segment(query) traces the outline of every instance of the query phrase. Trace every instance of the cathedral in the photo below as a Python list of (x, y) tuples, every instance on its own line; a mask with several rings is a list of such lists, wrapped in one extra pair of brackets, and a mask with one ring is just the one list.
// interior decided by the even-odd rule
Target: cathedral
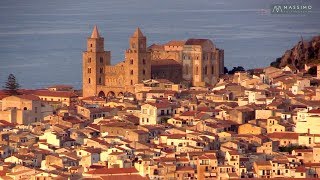
[(147, 48), (147, 39), (138, 27), (129, 40), (129, 47), (125, 52), (125, 60), (116, 64), (111, 66), (111, 55), (110, 51), (105, 51), (104, 46), (104, 38), (100, 36), (97, 26), (95, 26), (90, 37), (87, 40), (87, 50), (83, 52), (83, 97), (96, 96), (121, 96), (127, 93), (135, 93), (135, 84), (141, 83), (145, 80), (154, 79), (167, 79), (175, 83), (187, 82), (191, 86), (208, 86), (216, 83), (219, 77), (224, 71), (224, 51), (216, 47), (211, 40), (205, 39), (189, 39), (185, 41), (170, 41), (165, 44), (153, 44)]

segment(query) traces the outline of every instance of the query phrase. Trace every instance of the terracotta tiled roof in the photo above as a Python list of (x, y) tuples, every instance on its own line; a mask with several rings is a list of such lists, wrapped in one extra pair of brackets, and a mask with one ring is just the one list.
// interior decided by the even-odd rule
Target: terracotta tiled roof
[(182, 116), (195, 116), (197, 112), (198, 111), (188, 111), (184, 112), (181, 114), (179, 115)]
[(18, 95), (15, 97), (18, 97), (22, 99), (30, 100), (34, 101), (38, 101), (41, 99), (37, 96), (33, 95)]
[(296, 168), (296, 172), (304, 173), (308, 170), (304, 167), (306, 166), (300, 166)]
[(139, 176), (141, 175), (132, 174), (130, 175), (119, 175), (105, 176), (101, 176), (102, 180), (147, 180), (150, 178)]
[(47, 87), (50, 88), (73, 88), (73, 86), (69, 85), (57, 84), (59, 85), (54, 85)]
[(313, 109), (308, 112), (309, 113), (320, 114), (320, 109)]
[(185, 166), (183, 167), (177, 167), (177, 170), (175, 170), (179, 172), (184, 171), (194, 171), (194, 169), (190, 166)]
[(97, 175), (101, 174), (106, 175), (127, 174), (134, 174), (139, 172), (134, 168), (109, 168), (105, 167), (103, 168), (102, 168), (94, 170), (87, 172), (89, 174), (93, 174)]
[(185, 44), (186, 45), (202, 45), (207, 41), (209, 40), (207, 39), (188, 39)]
[(56, 97), (65, 97), (69, 98), (73, 97), (77, 97), (77, 94), (73, 93), (75, 92), (65, 91), (57, 91), (41, 90), (36, 90), (34, 93), (34, 95), (41, 96)]
[(164, 45), (168, 46), (181, 46), (185, 45), (186, 41), (182, 40), (172, 40), (170, 41)]
[(164, 46), (163, 45), (153, 44), (147, 48), (150, 50), (160, 50), (158, 51), (164, 50)]
[(92, 113), (97, 113), (106, 112), (110, 112), (110, 111), (114, 110), (114, 108), (106, 107), (102, 107), (100, 108), (88, 108), (91, 114)]
[(277, 139), (298, 139), (299, 135), (298, 133), (290, 132), (273, 132), (275, 133), (271, 133), (267, 135), (269, 138), (274, 139), (272, 138)]
[(103, 98), (95, 96), (88, 96), (90, 97), (86, 97), (81, 100), (88, 101), (100, 101), (104, 102), (107, 101)]
[(171, 104), (167, 102), (161, 102), (157, 103), (147, 103), (157, 108), (167, 108), (171, 106)]

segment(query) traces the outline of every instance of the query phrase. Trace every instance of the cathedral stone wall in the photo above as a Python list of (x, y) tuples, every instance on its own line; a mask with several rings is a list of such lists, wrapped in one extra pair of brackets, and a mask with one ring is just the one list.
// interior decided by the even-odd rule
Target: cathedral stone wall
[(83, 97), (94, 96), (119, 96), (128, 93), (135, 93), (135, 84), (141, 83), (145, 80), (152, 79), (167, 79), (178, 84), (186, 81), (190, 83), (194, 86), (206, 86), (216, 83), (220, 75), (223, 74), (224, 66), (224, 51), (216, 48), (212, 41), (207, 39), (189, 39), (186, 41), (170, 41), (163, 45), (158, 45), (154, 44), (147, 48), (147, 40), (138, 27), (129, 40), (129, 47), (125, 52), (125, 57), (124, 61), (112, 66), (110, 62), (111, 55), (110, 51), (105, 51), (104, 46), (104, 38), (100, 36), (97, 27), (95, 26), (91, 36), (87, 40), (87, 50), (83, 52)]

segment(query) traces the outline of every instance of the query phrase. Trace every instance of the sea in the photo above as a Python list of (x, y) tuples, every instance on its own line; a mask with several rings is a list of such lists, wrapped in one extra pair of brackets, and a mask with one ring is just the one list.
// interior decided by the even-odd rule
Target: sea
[[(106, 50), (111, 51), (112, 65), (124, 60), (124, 52), (128, 45), (128, 39), (138, 26), (147, 37), (148, 46), (154, 43), (163, 43), (173, 40), (185, 40), (189, 38), (207, 38), (212, 40), (217, 47), (225, 50), (225, 65), (229, 70), (236, 66), (242, 66), (246, 69), (265, 67), (302, 39), (308, 40), (312, 37), (320, 34), (320, 0), (315, 0), (0, 0), (0, 90), (10, 73), (15, 75), (22, 88), (43, 88), (56, 84), (65, 84), (72, 85), (77, 89), (81, 88), (82, 80), (82, 53), (86, 47), (86, 39), (90, 35), (94, 25), (98, 26), (100, 33), (105, 39)], [(280, 14), (271, 14), (271, 7), (275, 4), (302, 4), (312, 6), (312, 10), (304, 13)]]

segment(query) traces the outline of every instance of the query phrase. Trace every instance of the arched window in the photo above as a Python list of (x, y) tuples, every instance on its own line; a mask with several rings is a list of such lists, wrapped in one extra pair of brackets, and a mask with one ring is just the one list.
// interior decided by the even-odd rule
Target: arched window
[(102, 80), (100, 76), (99, 80), (99, 84), (102, 84)]
[(89, 85), (91, 83), (91, 79), (89, 77), (88, 81)]
[(146, 60), (144, 58), (143, 60), (143, 64), (145, 65), (146, 64)]
[(211, 74), (214, 74), (214, 66), (212, 64), (211, 69)]
[(103, 71), (103, 68), (100, 68), (100, 72), (102, 75)]
[(199, 75), (199, 70), (198, 66), (196, 66), (195, 75)]
[(88, 58), (88, 63), (91, 63), (91, 58)]
[(88, 68), (88, 72), (90, 75), (91, 71), (91, 68)]
[(100, 57), (100, 63), (103, 63), (103, 57)]
[(130, 74), (133, 75), (133, 70), (131, 70)]
[(90, 48), (91, 47), (94, 45), (90, 44)]
[(204, 74), (207, 75), (208, 73), (208, 69), (206, 65), (204, 69)]
[(144, 75), (145, 75), (145, 71), (144, 68), (142, 72), (143, 74)]
[(133, 80), (132, 81), (131, 79), (130, 84), (133, 85)]
[(189, 64), (185, 65), (185, 72), (188, 76), (189, 72), (189, 65), (187, 65)]
[(134, 61), (132, 60), (134, 59), (130, 59), (130, 64), (133, 64)]
[(27, 107), (25, 107), (22, 109), (27, 110)]

